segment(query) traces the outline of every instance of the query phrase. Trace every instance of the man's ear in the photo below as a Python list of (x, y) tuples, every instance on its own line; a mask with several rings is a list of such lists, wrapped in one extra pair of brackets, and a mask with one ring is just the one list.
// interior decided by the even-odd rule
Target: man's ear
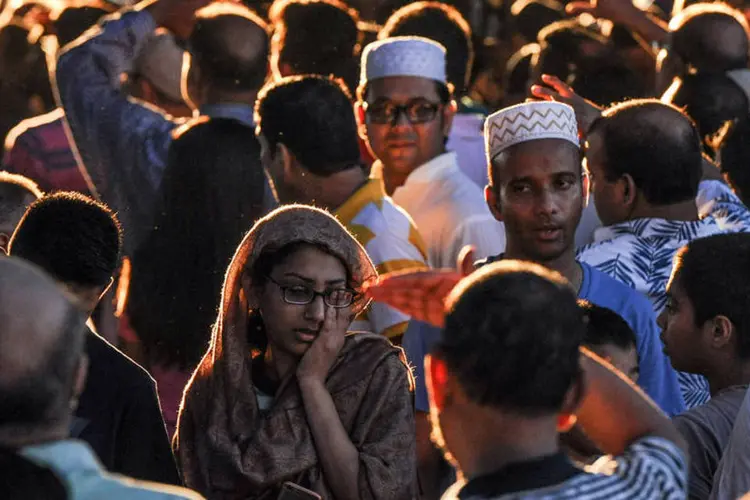
[(358, 130), (359, 137), (366, 142), (367, 140), (367, 136), (366, 119), (364, 107), (362, 102), (357, 102), (355, 105), (355, 114)]
[(444, 137), (448, 137), (450, 133), (452, 126), (453, 119), (457, 111), (458, 107), (456, 101), (452, 99), (448, 104), (444, 106), (442, 111), (443, 117), (442, 125), (443, 127), (443, 133)]
[(424, 359), (425, 367), (426, 383), (431, 407), (435, 407), (438, 411), (442, 411), (445, 405), (446, 393), (448, 382), (448, 370), (445, 362), (438, 357), (427, 354)]
[(485, 186), (484, 193), (485, 200), (487, 204), (489, 209), (495, 218), (495, 219), (499, 221), (503, 221), (503, 217), (497, 193), (495, 187), (489, 184)]
[(575, 414), (583, 399), (585, 392), (585, 381), (582, 373), (579, 373), (576, 377), (565, 395), (560, 413), (558, 417), (558, 432), (562, 433), (567, 432), (576, 424), (577, 420)]
[(621, 191), (621, 197), (623, 205), (626, 207), (626, 212), (631, 213), (637, 201), (638, 194), (637, 187), (633, 178), (628, 174), (624, 174), (618, 181), (618, 187)]
[(709, 335), (712, 347), (719, 349), (725, 348), (733, 343), (733, 337), (736, 332), (733, 324), (730, 319), (723, 315), (719, 315), (708, 321), (706, 326), (710, 329)]

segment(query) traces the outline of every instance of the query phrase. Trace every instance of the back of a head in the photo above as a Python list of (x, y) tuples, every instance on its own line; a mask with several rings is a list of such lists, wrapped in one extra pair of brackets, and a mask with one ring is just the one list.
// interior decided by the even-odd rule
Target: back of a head
[(738, 337), (738, 354), (745, 359), (750, 358), (750, 310), (747, 306), (747, 299), (750, 295), (750, 234), (744, 233), (714, 235), (694, 240), (675, 256), (675, 266), (676, 276), (682, 289), (692, 304), (696, 325), (700, 325), (720, 315), (728, 318), (734, 326)]
[(89, 6), (84, 6), (80, 7), (69, 7), (62, 11), (55, 22), (55, 28), (59, 46), (64, 47), (76, 39), (99, 21), (99, 19), (108, 14), (108, 11), (97, 7)]
[(361, 35), (358, 27), (359, 17), (358, 13), (339, 0), (281, 0), (272, 7), (270, 14), (274, 27), (273, 52), (278, 59), (278, 66), (286, 65), (294, 75), (315, 74), (326, 76), (332, 75), (345, 81), (349, 89), (355, 89), (358, 73), (358, 62), (361, 49)]
[(672, 50), (676, 52), (684, 62), (699, 71), (707, 71), (720, 72), (747, 67), (749, 49), (747, 20), (741, 12), (720, 2), (706, 3), (690, 5), (671, 20), (670, 25)]
[(646, 80), (634, 69), (630, 67), (625, 61), (613, 54), (608, 53), (590, 59), (578, 66), (576, 73), (571, 84), (577, 94), (601, 106), (605, 106), (628, 99), (642, 98), (650, 94), (650, 89)]
[(575, 73), (577, 67), (587, 59), (606, 50), (607, 40), (599, 34), (583, 26), (575, 20), (565, 20), (552, 23), (540, 31), (538, 35), (538, 42), (542, 49), (533, 69), (533, 77), (535, 82), (540, 81), (540, 74), (551, 74), (565, 81)]
[(193, 63), (200, 69), (202, 78), (206, 78), (214, 88), (226, 92), (244, 92), (257, 91), (263, 84), (267, 76), (269, 43), (268, 28), (263, 20), (246, 7), (240, 4), (224, 2), (210, 4), (196, 13), (196, 23), (188, 41)]
[(51, 469), (38, 465), (22, 456), (13, 450), (0, 448), (0, 489), (5, 500), (64, 500), (68, 498), (66, 488), (62, 482)]
[(266, 180), (260, 162), (260, 147), (251, 128), (233, 120), (201, 118), (178, 131), (171, 145), (154, 222), (154, 228), (133, 256), (131, 284), (128, 308), (131, 322), (153, 362), (179, 365), (185, 369), (194, 367), (205, 350), (219, 298), (225, 270), (234, 252), (245, 233), (263, 213)]
[(710, 137), (718, 133), (726, 122), (742, 118), (748, 115), (750, 104), (747, 97), (740, 87), (731, 79), (723, 73), (696, 73), (681, 78), (681, 83), (674, 85), (662, 98), (663, 102), (668, 102), (683, 109), (696, 123), (701, 137), (705, 143), (710, 142)]
[(564, 19), (564, 8), (562, 4), (556, 0), (516, 0), (511, 7), (511, 11), (516, 29), (529, 42), (533, 42), (537, 40), (537, 36), (542, 29), (553, 23)]
[(535, 43), (526, 45), (510, 57), (506, 65), (503, 81), (503, 87), (506, 93), (505, 104), (507, 106), (513, 105), (522, 102), (528, 93), (529, 84), (535, 59), (538, 59), (541, 48), (538, 44)]
[(586, 332), (583, 340), (583, 344), (588, 347), (593, 348), (608, 345), (612, 345), (624, 350), (630, 349), (636, 347), (636, 337), (634, 332), (625, 320), (618, 314), (610, 309), (593, 304), (585, 300), (579, 300), (579, 305), (584, 312), (586, 319)]
[(699, 183), (702, 175), (702, 160), (701, 145), (696, 127), (690, 119), (676, 107), (651, 99), (628, 101), (605, 110), (602, 116), (590, 127), (589, 136), (597, 133), (602, 142), (605, 156), (603, 167), (609, 180), (613, 181), (629, 174), (647, 202), (663, 206), (687, 201), (696, 197)]
[(482, 268), (460, 283), (448, 298), (445, 328), (434, 354), (444, 360), (450, 373), (455, 376), (469, 398), (477, 404), (531, 416), (551, 415), (559, 412), (567, 392), (580, 375), (579, 348), (585, 330), (583, 314), (576, 302), (576, 296), (568, 282), (557, 273), (535, 264), (513, 261), (502, 261)]
[(76, 375), (83, 350), (85, 321), (84, 314), (74, 307), (58, 284), (34, 266), (15, 258), (0, 258), (0, 368), (0, 442), (24, 432), (30, 440), (36, 432), (52, 431), (59, 432), (61, 426), (67, 426), (71, 411), (70, 402), (74, 394)]
[(389, 19), (378, 35), (379, 40), (393, 37), (404, 36), (420, 36), (440, 43), (446, 50), (446, 69), (448, 80), (461, 95), (468, 87), (474, 59), (474, 50), (470, 25), (457, 9), (443, 3), (431, 1), (422, 1), (410, 4), (396, 11)]
[(256, 122), (260, 132), (274, 150), (279, 143), (284, 144), (302, 165), (316, 175), (327, 176), (359, 165), (360, 159), (356, 121), (348, 93), (341, 84), (328, 78), (307, 75), (302, 77), (289, 77), (265, 87), (259, 95), (256, 105)]
[(728, 181), (745, 205), (750, 205), (750, 117), (746, 117), (733, 124), (721, 139), (719, 153), (721, 171), (726, 175)]
[(17, 228), (10, 243), (9, 253), (34, 263), (61, 282), (87, 287), (104, 287), (109, 283), (119, 264), (122, 242), (122, 233), (118, 219), (108, 207), (79, 193), (61, 192), (40, 198), (30, 206)]

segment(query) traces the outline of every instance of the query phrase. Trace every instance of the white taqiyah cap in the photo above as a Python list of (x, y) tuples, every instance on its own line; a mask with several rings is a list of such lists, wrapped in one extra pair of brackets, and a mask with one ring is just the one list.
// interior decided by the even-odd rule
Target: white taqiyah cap
[(362, 54), (360, 83), (363, 84), (376, 79), (395, 76), (409, 76), (426, 78), (446, 83), (446, 51), (444, 47), (436, 42), (422, 37), (393, 37), (368, 44)]
[(556, 102), (540, 101), (519, 104), (503, 109), (491, 115), (487, 119), (484, 132), (486, 149), (489, 161), (493, 159), (498, 154), (511, 146), (524, 142), (542, 139), (563, 139), (580, 148), (577, 122), (573, 108), (568, 105)]

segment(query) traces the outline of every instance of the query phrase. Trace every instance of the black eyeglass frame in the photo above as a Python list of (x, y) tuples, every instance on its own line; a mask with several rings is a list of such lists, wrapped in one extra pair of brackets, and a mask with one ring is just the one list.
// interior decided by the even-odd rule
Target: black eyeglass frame
[[(281, 291), (284, 302), (291, 305), (310, 305), (319, 295), (323, 300), (324, 304), (330, 307), (338, 309), (343, 309), (351, 306), (359, 299), (360, 294), (350, 288), (326, 288), (323, 292), (319, 292), (311, 287), (304, 285), (285, 285), (280, 283), (268, 274), (267, 277), (268, 280), (278, 286)], [(301, 287), (305, 288), (312, 294), (309, 300), (305, 302), (298, 302), (290, 300), (287, 295), (287, 291), (294, 288), (301, 288)], [(348, 292), (351, 296), (350, 301), (344, 305), (335, 305), (329, 302), (329, 296), (335, 292)]]

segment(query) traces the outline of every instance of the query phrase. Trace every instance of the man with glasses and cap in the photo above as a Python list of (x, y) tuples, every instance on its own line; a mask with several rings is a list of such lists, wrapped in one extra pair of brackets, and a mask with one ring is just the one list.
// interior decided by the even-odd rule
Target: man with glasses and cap
[(504, 250), (503, 228), (492, 217), (482, 200), (481, 189), (459, 170), (455, 153), (446, 151), (446, 142), (456, 110), (451, 87), (447, 82), (445, 49), (435, 42), (421, 37), (393, 37), (370, 44), (363, 53), (361, 78), (358, 90), (358, 113), (360, 132), (377, 161), (373, 166), (373, 176), (382, 178), (387, 193), (412, 216), (425, 240), (430, 262), (435, 267), (454, 267), (463, 247), (470, 244), (474, 247), (477, 257), (482, 258)]

